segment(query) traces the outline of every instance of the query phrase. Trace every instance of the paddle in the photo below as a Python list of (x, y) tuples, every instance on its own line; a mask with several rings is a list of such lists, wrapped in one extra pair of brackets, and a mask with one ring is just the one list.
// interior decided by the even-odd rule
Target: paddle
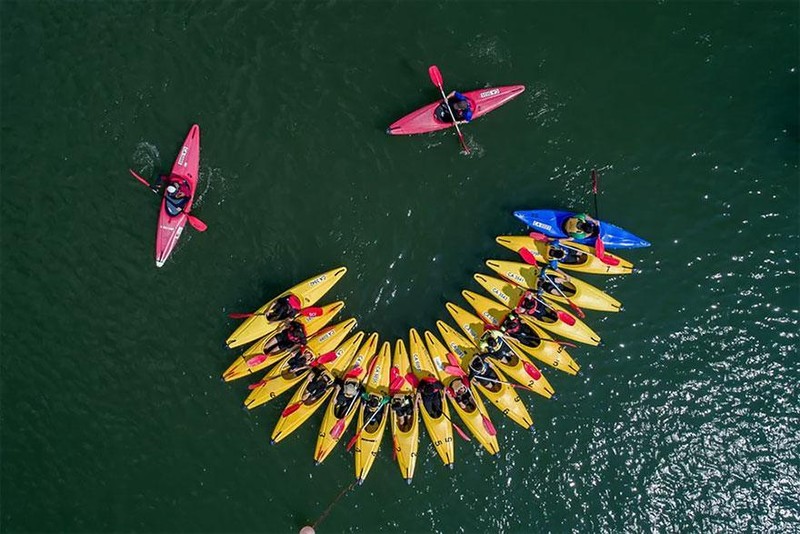
[[(342, 418), (338, 419), (331, 431), (331, 437), (338, 440), (340, 438), (345, 426), (345, 419), (353, 407), (360, 397), (357, 393), (354, 397), (350, 404), (345, 411)], [(357, 377), (361, 374), (362, 370), (360, 366), (357, 365), (345, 375), (344, 379)], [(375, 358), (371, 361), (367, 371), (367, 377), (371, 374), (377, 362), (377, 358)]]
[(430, 78), (433, 84), (439, 88), (458, 135), (462, 146), (466, 154), (470, 154), (470, 150), (467, 145), (461, 132), (452, 110), (450, 106), (446, 95), (443, 88), (443, 79), (441, 73), (436, 65), (431, 65), (428, 70)]
[[(199, 232), (203, 232), (207, 230), (207, 225), (202, 221), (196, 217), (192, 215), (190, 215), (188, 209), (183, 213), (186, 213), (188, 221), (193, 228)], [(129, 170), (130, 174), (139, 181), (148, 187), (152, 191), (156, 194), (159, 192), (154, 188), (143, 178), (130, 168)]]
[(560, 287), (556, 283), (546, 272), (543, 267), (541, 271), (541, 276), (549, 280), (558, 293), (565, 299), (570, 306), (582, 319), (586, 317), (582, 309), (580, 308), (564, 294)]
[(512, 382), (498, 380), (483, 376), (478, 376), (480, 377), (476, 377), (476, 381), (480, 382), (481, 381), (487, 381), (496, 383), (510, 386), (516, 388), (523, 389), (528, 391), (535, 392), (535, 390), (524, 385), (512, 383)]
[(544, 306), (553, 309), (555, 312), (559, 320), (560, 320), (569, 326), (574, 326), (576, 322), (575, 317), (561, 310), (556, 310), (554, 309), (540, 297), (538, 295), (534, 295), (535, 299)]
[(381, 411), (382, 408), (388, 403), (390, 398), (387, 396), (381, 398), (381, 400), (379, 404), (365, 424), (362, 427), (351, 439), (346, 446), (346, 450), (350, 451), (352, 447), (360, 437), (361, 434), (372, 421)]
[(542, 375), (540, 371), (532, 364), (529, 362), (523, 362), (523, 367), (526, 373), (530, 376), (535, 380), (539, 380)]
[[(308, 318), (312, 318), (317, 317), (323, 314), (324, 310), (320, 307), (308, 307), (302, 309), (297, 312), (297, 314)], [(229, 313), (227, 317), (234, 319), (239, 319), (248, 318), (256, 316), (266, 316), (269, 312), (269, 310), (261, 313)]]
[(134, 171), (131, 169), (129, 169), (130, 174), (136, 179), (156, 194), (158, 194), (158, 193), (157, 189), (153, 187), (150, 183), (139, 175)]

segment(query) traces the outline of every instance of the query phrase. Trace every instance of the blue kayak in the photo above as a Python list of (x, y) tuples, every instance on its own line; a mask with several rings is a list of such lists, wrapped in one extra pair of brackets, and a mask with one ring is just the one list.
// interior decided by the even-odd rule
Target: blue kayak
[[(514, 212), (515, 217), (521, 220), (532, 229), (553, 238), (564, 238), (568, 237), (564, 230), (566, 220), (575, 214), (574, 212), (551, 210), (525, 210)], [(611, 249), (624, 249), (648, 247), (650, 243), (631, 233), (619, 227), (600, 220), (600, 236), (606, 248)], [(587, 238), (575, 239), (576, 242), (592, 246), (597, 237), (593, 236)]]

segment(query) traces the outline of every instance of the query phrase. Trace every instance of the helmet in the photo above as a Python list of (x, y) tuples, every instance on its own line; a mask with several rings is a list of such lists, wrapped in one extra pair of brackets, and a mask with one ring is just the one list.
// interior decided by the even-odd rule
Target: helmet
[(486, 363), (480, 356), (476, 356), (472, 358), (469, 364), (469, 368), (478, 375), (486, 371)]
[(170, 184), (167, 188), (167, 192), (170, 194), (175, 194), (178, 190), (177, 186), (173, 183), (174, 184)]
[(353, 381), (349, 381), (344, 384), (343, 391), (345, 396), (350, 398), (354, 397), (357, 393), (357, 386)]

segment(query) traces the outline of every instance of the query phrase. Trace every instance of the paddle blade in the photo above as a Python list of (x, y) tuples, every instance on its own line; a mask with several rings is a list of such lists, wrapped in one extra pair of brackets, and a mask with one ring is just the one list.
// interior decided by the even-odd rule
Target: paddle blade
[(597, 173), (595, 169), (592, 169), (591, 174), (592, 184), (592, 188), (593, 194), (597, 195)]
[(570, 300), (567, 301), (570, 306), (578, 315), (583, 320), (586, 316), (582, 309), (578, 307), (575, 303)]
[(302, 402), (298, 402), (290, 405), (285, 408), (281, 415), (282, 417), (286, 417), (291, 414), (295, 412), (302, 406)]
[(129, 169), (130, 174), (136, 179), (140, 182), (148, 187), (151, 187), (150, 183), (148, 182), (134, 171), (131, 169)]
[(228, 317), (234, 319), (242, 319), (251, 317), (257, 314), (249, 313), (230, 313), (229, 312)]
[(289, 296), (288, 301), (291, 307), (295, 310), (300, 310), (301, 306), (302, 305), (300, 299), (295, 295), (293, 294)]
[(601, 258), (605, 256), (605, 246), (601, 238), (598, 236), (595, 241), (595, 249), (597, 256)]
[(467, 442), (471, 441), (470, 437), (457, 425), (456, 424), (451, 422), (453, 427), (461, 438)]
[(529, 236), (533, 239), (540, 242), (549, 242), (550, 238), (544, 234), (537, 232), (531, 232), (530, 231)]
[(338, 440), (340, 438), (345, 426), (345, 419), (339, 419), (333, 427), (330, 434), (333, 438)]
[(322, 308), (318, 307), (308, 307), (298, 311), (298, 314), (308, 318), (312, 318), (322, 316), (323, 312)]
[(193, 228), (199, 232), (203, 232), (207, 230), (207, 225), (199, 219), (191, 215), (188, 215), (188, 221)]
[(559, 345), (565, 346), (573, 348), (577, 348), (577, 345), (573, 343), (564, 341), (556, 340), (547, 340), (543, 339), (542, 341), (547, 341), (555, 343)]
[(571, 315), (565, 312), (558, 310), (557, 313), (558, 318), (563, 322), (568, 325), (571, 326), (575, 325), (576, 321), (576, 319)]
[(466, 374), (460, 367), (451, 365), (444, 366), (444, 371), (452, 376), (461, 377), (467, 376)]
[(347, 372), (344, 376), (344, 378), (353, 378), (357, 377), (361, 374), (363, 370), (360, 366), (356, 366), (351, 370)]
[(419, 383), (419, 379), (412, 373), (410, 372), (406, 374), (405, 379), (407, 381), (414, 387), (418, 387)]
[(260, 354), (256, 356), (247, 360), (246, 364), (250, 367), (252, 367), (258, 365), (262, 363), (267, 359), (267, 355), (265, 354)]
[(483, 425), (487, 432), (490, 436), (496, 436), (497, 432), (496, 429), (491, 421), (487, 416), (483, 415), (482, 416), (482, 421)]
[(527, 248), (523, 247), (518, 250), (518, 253), (525, 262), (530, 265), (538, 265), (534, 254)]
[(252, 390), (256, 389), (261, 386), (266, 382), (262, 381), (258, 381), (260, 382), (253, 383), (249, 385), (248, 386), (248, 390)]
[(452, 365), (458, 367), (460, 366), (460, 363), (456, 356), (451, 352), (448, 352), (447, 355), (448, 362)]
[(540, 371), (532, 364), (528, 362), (524, 362), (523, 365), (525, 372), (535, 380), (539, 380), (542, 375)]
[(443, 79), (441, 73), (439, 69), (436, 65), (431, 65), (428, 70), (429, 76), (432, 83), (437, 87), (442, 88), (443, 84)]
[(335, 351), (331, 351), (320, 356), (315, 359), (311, 364), (311, 365), (315, 367), (323, 364), (328, 363), (336, 359), (337, 356)]
[(360, 432), (357, 433), (357, 434), (352, 437), (349, 441), (346, 446), (346, 451), (350, 451), (360, 436)]
[(396, 461), (397, 457), (397, 451), (398, 447), (397, 442), (397, 437), (393, 435), (393, 444), (392, 457), (393, 461)]

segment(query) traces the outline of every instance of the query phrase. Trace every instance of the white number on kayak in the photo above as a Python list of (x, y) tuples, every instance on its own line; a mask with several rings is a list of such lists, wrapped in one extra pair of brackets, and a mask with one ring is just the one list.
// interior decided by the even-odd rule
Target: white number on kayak
[(186, 157), (189, 151), (189, 147), (188, 146), (184, 146), (181, 151), (178, 161), (178, 164), (183, 166), (186, 167), (188, 166), (188, 162), (186, 161)]
[(500, 93), (500, 89), (494, 89), (480, 93), (480, 98), (484, 98), (496, 95)]

